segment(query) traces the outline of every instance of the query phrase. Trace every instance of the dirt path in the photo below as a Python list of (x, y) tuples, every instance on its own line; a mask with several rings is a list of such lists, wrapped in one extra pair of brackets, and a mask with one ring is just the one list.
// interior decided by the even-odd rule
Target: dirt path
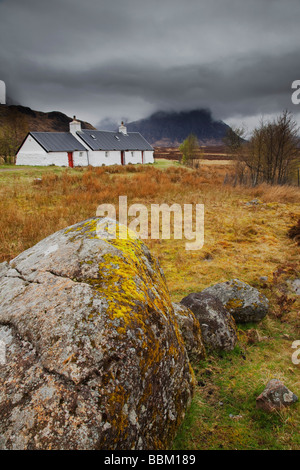
[(0, 172), (11, 171), (17, 171), (24, 170), (24, 168), (7, 168), (3, 169), (3, 168), (1, 169), (0, 167)]

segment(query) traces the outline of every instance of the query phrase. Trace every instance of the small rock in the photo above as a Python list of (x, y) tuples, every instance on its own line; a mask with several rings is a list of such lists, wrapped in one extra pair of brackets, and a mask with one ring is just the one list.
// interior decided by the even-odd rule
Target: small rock
[(262, 204), (261, 200), (260, 202), (259, 199), (256, 198), (246, 203), (247, 206), (256, 206)]
[(264, 282), (267, 282), (268, 280), (268, 276), (261, 276), (259, 279)]
[(233, 350), (237, 342), (236, 326), (234, 320), (228, 311), (225, 309), (220, 301), (212, 296), (205, 293), (193, 293), (181, 300), (181, 304), (182, 304), (191, 309), (198, 321), (199, 321), (204, 343), (209, 349), (216, 350)]
[(281, 409), (285, 407), (289, 406), (298, 401), (298, 397), (283, 384), (280, 380), (276, 379), (271, 379), (268, 383), (264, 391), (257, 397), (256, 402), (256, 407), (265, 411), (270, 412)]
[(243, 418), (243, 416), (241, 415), (237, 415), (229, 414), (229, 416), (231, 419), (238, 420)]
[(300, 279), (296, 279), (292, 281), (288, 281), (288, 282), (290, 285), (291, 289), (296, 295), (300, 295)]
[(234, 318), (236, 322), (242, 323), (251, 322), (259, 322), (267, 315), (269, 303), (268, 299), (256, 289), (249, 285), (237, 279), (232, 280), (214, 285), (203, 290), (202, 293), (208, 294), (218, 299)]

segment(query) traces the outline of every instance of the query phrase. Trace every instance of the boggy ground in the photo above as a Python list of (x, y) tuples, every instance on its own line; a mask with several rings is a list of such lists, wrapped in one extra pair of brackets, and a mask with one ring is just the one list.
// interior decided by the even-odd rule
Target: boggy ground
[[(292, 363), (292, 342), (300, 339), (299, 298), (289, 290), (289, 280), (299, 278), (299, 245), (287, 236), (288, 229), (300, 218), (300, 190), (295, 187), (273, 187), (262, 185), (255, 188), (223, 185), (225, 174), (231, 171), (232, 166), (205, 163), (195, 170), (183, 167), (174, 162), (160, 161), (152, 166), (138, 166), (73, 169), (51, 167), (47, 168), (19, 168), (3, 166), (0, 172), (0, 261), (9, 260), (55, 231), (95, 215), (97, 206), (102, 203), (114, 203), (118, 208), (118, 196), (127, 195), (129, 204), (142, 203), (149, 207), (154, 203), (205, 203), (205, 246), (200, 251), (185, 251), (185, 240), (146, 240), (147, 245), (158, 258), (165, 273), (172, 300), (179, 301), (187, 294), (229, 279), (238, 278), (261, 290), (271, 300), (270, 314), (258, 325), (238, 326), (240, 343), (232, 353), (210, 356), (202, 364), (194, 364), (198, 385), (192, 405), (174, 443), (174, 449), (300, 449), (300, 424), (299, 403), (280, 413), (267, 414), (255, 408), (255, 399), (264, 388), (268, 380), (275, 377), (281, 379), (295, 394), (300, 395), (300, 366)], [(257, 330), (256, 336), (261, 340), (253, 343), (249, 331), (252, 327)], [(249, 204), (255, 198), (257, 203)], [(261, 280), (262, 275), (269, 280)]]

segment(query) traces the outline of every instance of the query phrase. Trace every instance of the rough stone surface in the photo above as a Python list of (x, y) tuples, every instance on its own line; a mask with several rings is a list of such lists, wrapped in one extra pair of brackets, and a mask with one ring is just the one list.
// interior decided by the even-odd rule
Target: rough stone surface
[(5, 276), (8, 269), (9, 269), (9, 265), (8, 262), (2, 262), (4, 263), (0, 263), (0, 279), (4, 276)]
[(256, 400), (256, 404), (257, 408), (261, 409), (268, 412), (271, 411), (279, 410), (282, 408), (289, 406), (298, 401), (298, 397), (292, 392), (280, 381), (276, 379), (271, 379), (268, 383), (265, 389), (259, 396)]
[(181, 304), (177, 303), (173, 303), (174, 312), (182, 334), (185, 344), (189, 358), (193, 361), (198, 361), (205, 358), (205, 348), (199, 323), (192, 311), (188, 308)]
[[(0, 449), (163, 449), (169, 446), (183, 417), (194, 387), (194, 379), (183, 340), (173, 310), (164, 278), (157, 262), (142, 242), (131, 238), (111, 240), (105, 223), (100, 230), (103, 239), (96, 237), (96, 227), (100, 219), (94, 218), (55, 233), (0, 268), (0, 339), (6, 344), (6, 363), (0, 366)], [(108, 229), (116, 225), (109, 220)]]
[(205, 289), (202, 292), (213, 296), (220, 300), (224, 306), (231, 314), (234, 318), (236, 322), (242, 323), (251, 322), (259, 322), (267, 315), (269, 303), (267, 298), (256, 289), (245, 283), (237, 279), (232, 280), (220, 283)]
[(293, 280), (289, 280), (288, 283), (290, 285), (291, 291), (297, 295), (300, 295), (300, 279), (295, 279)]
[(187, 307), (192, 311), (199, 322), (202, 333), (204, 343), (206, 347), (212, 350), (223, 350), (230, 351), (235, 347), (237, 340), (236, 326), (233, 318), (223, 306), (219, 300), (212, 296), (205, 293), (193, 293), (181, 300), (181, 304)]

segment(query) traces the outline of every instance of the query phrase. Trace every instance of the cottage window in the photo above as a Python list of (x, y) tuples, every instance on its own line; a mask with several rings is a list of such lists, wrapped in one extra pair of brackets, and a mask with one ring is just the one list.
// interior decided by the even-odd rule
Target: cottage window
[(109, 157), (109, 151), (105, 151), (105, 157)]
[(131, 157), (134, 157), (134, 153), (135, 152), (131, 151)]

